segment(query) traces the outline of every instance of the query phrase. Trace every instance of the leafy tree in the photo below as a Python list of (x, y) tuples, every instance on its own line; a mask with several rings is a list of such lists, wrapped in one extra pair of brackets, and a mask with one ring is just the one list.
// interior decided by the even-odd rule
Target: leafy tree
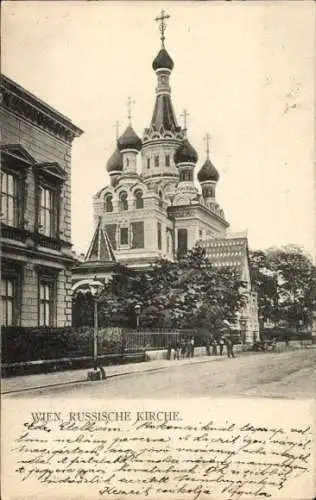
[(243, 285), (235, 269), (215, 269), (205, 255), (205, 249), (197, 246), (176, 262), (171, 262), (165, 259), (160, 259), (148, 270), (136, 273), (132, 276), (127, 274), (114, 276), (104, 291), (101, 310), (104, 317), (109, 318), (111, 324), (120, 324), (124, 326), (135, 326), (135, 306), (137, 302), (141, 307), (140, 326), (145, 327), (166, 328), (198, 328), (206, 330), (217, 330), (225, 319), (231, 320), (244, 302)]
[(261, 250), (256, 251), (251, 251), (249, 255), (250, 257), (251, 274), (252, 284), (257, 294), (258, 300), (259, 318), (261, 329), (263, 328), (263, 323), (267, 321), (278, 322), (278, 286), (277, 275), (271, 268), (268, 253)]
[(250, 257), (254, 284), (258, 293), (259, 313), (261, 317), (265, 320), (269, 319), (276, 322), (284, 321), (288, 326), (297, 330), (310, 324), (313, 305), (316, 297), (315, 267), (310, 258), (301, 248), (295, 245), (287, 245), (280, 248), (271, 248), (265, 251), (256, 251), (250, 253)]

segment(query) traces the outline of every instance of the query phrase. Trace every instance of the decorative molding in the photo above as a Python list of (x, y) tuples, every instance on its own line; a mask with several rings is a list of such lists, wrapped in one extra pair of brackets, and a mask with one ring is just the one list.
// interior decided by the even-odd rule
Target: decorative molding
[(77, 138), (84, 132), (72, 123), (69, 119), (52, 108), (32, 94), (8, 78), (2, 75), (1, 82), (1, 97), (2, 105), (18, 115), (27, 119), (42, 129), (51, 133), (56, 137), (61, 139), (70, 144), (76, 136)]

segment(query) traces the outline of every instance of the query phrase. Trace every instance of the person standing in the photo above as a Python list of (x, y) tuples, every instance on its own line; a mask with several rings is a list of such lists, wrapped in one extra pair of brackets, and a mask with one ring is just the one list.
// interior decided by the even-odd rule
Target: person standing
[(217, 354), (217, 343), (215, 337), (213, 337), (212, 342), (212, 355), (216, 356)]
[(209, 356), (210, 356), (210, 341), (209, 337), (207, 337), (205, 343), (206, 351), (206, 355)]
[(194, 357), (194, 348), (195, 342), (193, 336), (190, 341), (190, 357)]
[(181, 349), (179, 340), (177, 338), (175, 345), (174, 359), (177, 360), (181, 359), (180, 358), (180, 349)]
[(226, 342), (227, 354), (228, 358), (234, 358), (235, 356), (233, 350), (233, 342), (231, 334), (226, 337)]
[(220, 356), (224, 355), (223, 354), (223, 351), (225, 342), (223, 337), (221, 334), (219, 341)]

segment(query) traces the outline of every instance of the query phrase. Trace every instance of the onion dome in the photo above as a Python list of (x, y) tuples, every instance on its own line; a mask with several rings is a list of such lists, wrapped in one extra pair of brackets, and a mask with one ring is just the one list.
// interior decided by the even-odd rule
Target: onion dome
[(106, 166), (108, 172), (110, 173), (116, 171), (122, 171), (123, 169), (122, 155), (118, 149), (116, 149), (109, 159)]
[(141, 140), (131, 126), (129, 125), (126, 129), (122, 136), (118, 139), (118, 149), (121, 151), (127, 149), (133, 149), (139, 151), (141, 151), (140, 150), (142, 146), (142, 142)]
[(198, 159), (198, 155), (196, 151), (192, 146), (186, 138), (182, 143), (177, 149), (174, 156), (174, 160), (176, 165), (180, 163), (197, 163)]
[(217, 182), (219, 179), (219, 174), (217, 170), (210, 160), (211, 159), (207, 159), (198, 173), (197, 176), (199, 182), (212, 181)]
[(158, 69), (167, 68), (167, 69), (172, 70), (174, 66), (173, 60), (171, 58), (166, 49), (162, 48), (161, 48), (154, 60), (152, 64), (152, 66), (155, 71)]

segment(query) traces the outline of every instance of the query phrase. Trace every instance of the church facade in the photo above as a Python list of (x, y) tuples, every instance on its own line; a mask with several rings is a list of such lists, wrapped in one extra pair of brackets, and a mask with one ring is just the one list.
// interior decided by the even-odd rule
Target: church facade
[[(219, 180), (219, 173), (211, 161), (208, 142), (209, 136), (206, 136), (206, 154), (202, 165), (198, 169), (198, 155), (188, 137), (186, 123), (186, 109), (183, 113), (184, 127), (179, 125), (172, 103), (170, 81), (174, 63), (165, 46), (164, 37), (166, 15), (159, 17), (162, 45), (151, 65), (157, 76), (156, 98), (151, 120), (140, 138), (132, 127), (130, 108), (128, 118), (129, 122), (123, 134), (117, 138), (113, 153), (107, 162), (107, 170), (111, 182), (102, 188), (93, 198), (95, 226), (101, 225), (111, 244), (117, 263), (136, 269), (148, 268), (156, 259), (163, 257), (174, 261), (200, 241), (204, 242), (209, 249), (207, 242), (226, 241), (229, 224), (216, 198), (216, 187)], [(242, 274), (247, 276), (250, 301), (252, 305), (251, 312), (247, 312), (248, 331), (247, 338), (258, 337), (258, 323), (255, 297), (251, 291), (251, 281), (249, 271), (243, 268)], [(243, 267), (248, 266), (247, 241), (241, 245), (243, 254)], [(214, 263), (218, 257), (213, 256)]]

